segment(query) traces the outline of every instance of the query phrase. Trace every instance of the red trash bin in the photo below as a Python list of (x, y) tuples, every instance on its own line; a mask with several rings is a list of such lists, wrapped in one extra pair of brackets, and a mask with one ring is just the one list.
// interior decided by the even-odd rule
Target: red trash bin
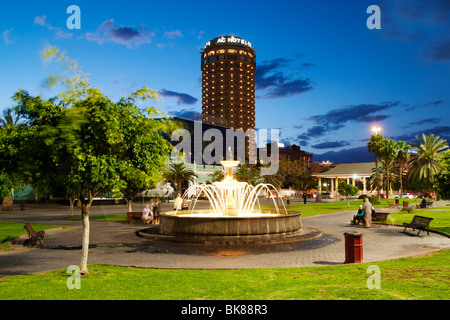
[(359, 263), (363, 261), (363, 243), (362, 238), (363, 234), (362, 233), (354, 232), (346, 232), (348, 233), (344, 233), (345, 239), (345, 259), (344, 264), (349, 263)]

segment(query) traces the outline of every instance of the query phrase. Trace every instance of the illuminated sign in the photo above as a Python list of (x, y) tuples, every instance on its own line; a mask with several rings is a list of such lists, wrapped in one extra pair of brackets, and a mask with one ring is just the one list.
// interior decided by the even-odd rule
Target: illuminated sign
[(251, 43), (250, 42), (243, 39), (231, 36), (230, 37), (226, 36), (228, 37), (220, 37), (213, 40), (209, 41), (205, 44), (205, 47), (207, 47), (211, 45), (232, 44), (244, 45), (245, 46), (252, 47)]

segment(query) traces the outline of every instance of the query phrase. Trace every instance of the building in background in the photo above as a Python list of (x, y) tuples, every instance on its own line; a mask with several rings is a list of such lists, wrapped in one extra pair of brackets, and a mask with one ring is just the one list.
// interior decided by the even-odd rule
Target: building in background
[(206, 124), (224, 126), (235, 130), (239, 129), (250, 133), (247, 138), (239, 143), (245, 143), (246, 147), (246, 157), (248, 160), (250, 152), (256, 153), (256, 145), (249, 143), (249, 139), (255, 139), (254, 131), (255, 127), (255, 84), (256, 52), (250, 42), (238, 37), (230, 36), (221, 36), (207, 42), (201, 52), (202, 88), (202, 121)]

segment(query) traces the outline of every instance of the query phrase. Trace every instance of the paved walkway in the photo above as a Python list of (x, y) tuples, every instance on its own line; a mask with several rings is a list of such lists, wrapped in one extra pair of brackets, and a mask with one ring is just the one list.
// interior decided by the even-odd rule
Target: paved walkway
[[(403, 233), (403, 228), (391, 226), (375, 226), (368, 228), (350, 226), (349, 222), (355, 213), (349, 211), (338, 213), (307, 217), (302, 218), (303, 229), (307, 232), (313, 230), (320, 230), (323, 235), (316, 239), (300, 242), (277, 244), (227, 246), (223, 245), (196, 245), (165, 243), (154, 241), (136, 236), (136, 232), (147, 227), (139, 223), (98, 222), (92, 221), (88, 264), (109, 264), (148, 268), (218, 268), (222, 269), (237, 268), (268, 268), (333, 265), (341, 264), (345, 261), (344, 233), (354, 231), (363, 233), (363, 262), (373, 262), (420, 255), (443, 249), (450, 249), (450, 238), (434, 233), (417, 235), (413, 233)], [(0, 277), (12, 275), (42, 272), (59, 269), (64, 269), (71, 265), (80, 265), (81, 256), (82, 222), (64, 220), (68, 213), (68, 207), (57, 205), (27, 205), (25, 211), (15, 211), (10, 213), (0, 212), (0, 221), (7, 221), (62, 225), (72, 227), (64, 229), (51, 229), (47, 231), (44, 248), (20, 248), (14, 251), (8, 251), (0, 254)], [(104, 214), (125, 213), (125, 206), (94, 206), (91, 211), (91, 215)], [(134, 204), (133, 210), (142, 210), (142, 204)], [(74, 214), (80, 214), (77, 209)]]

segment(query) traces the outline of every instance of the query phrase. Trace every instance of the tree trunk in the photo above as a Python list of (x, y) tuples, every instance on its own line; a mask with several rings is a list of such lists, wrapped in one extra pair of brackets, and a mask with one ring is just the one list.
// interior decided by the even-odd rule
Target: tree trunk
[(75, 195), (71, 194), (69, 194), (68, 199), (69, 197), (69, 202), (70, 210), (69, 217), (73, 217), (74, 205)]
[(400, 164), (400, 173), (399, 177), (400, 183), (400, 193), (399, 198), (402, 198), (403, 192), (402, 174), (403, 170), (403, 160)]
[(82, 199), (81, 208), (82, 217), (83, 221), (83, 231), (82, 242), (81, 263), (81, 267), (80, 274), (84, 276), (88, 276), (89, 272), (87, 268), (88, 255), (89, 249), (90, 220), (89, 222), (90, 207), (93, 201), (93, 197), (91, 193), (89, 198), (85, 200), (83, 196), (78, 197)]
[(127, 199), (127, 203), (128, 209), (127, 209), (128, 211), (126, 212), (132, 212), (132, 201), (134, 200), (130, 199)]
[(378, 162), (378, 157), (379, 156), (375, 155), (375, 159), (376, 173), (376, 184), (377, 194), (377, 198), (380, 199), (380, 194), (379, 179)]

